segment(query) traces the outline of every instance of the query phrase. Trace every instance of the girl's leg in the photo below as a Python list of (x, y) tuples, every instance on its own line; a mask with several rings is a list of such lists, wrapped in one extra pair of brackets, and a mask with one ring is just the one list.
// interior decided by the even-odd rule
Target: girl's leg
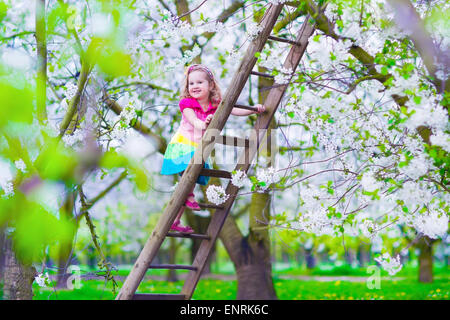
[[(187, 200), (191, 202), (195, 201), (195, 196), (188, 196)], [(191, 194), (195, 193), (194, 192), (195, 186), (195, 183), (190, 193)]]
[(182, 215), (183, 215), (185, 207), (183, 206), (182, 206), (179, 211), (175, 220), (176, 221), (180, 221)]
[(181, 216), (183, 215), (185, 207), (183, 206), (182, 206), (179, 211), (175, 220), (171, 228), (171, 230), (180, 231), (180, 232), (189, 233), (193, 233), (194, 231), (191, 227), (187, 226), (182, 226), (180, 223)]

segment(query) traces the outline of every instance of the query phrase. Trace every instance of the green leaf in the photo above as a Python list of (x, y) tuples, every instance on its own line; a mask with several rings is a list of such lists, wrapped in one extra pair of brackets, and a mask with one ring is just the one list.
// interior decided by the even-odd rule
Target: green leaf
[(74, 178), (74, 174), (78, 159), (77, 155), (71, 150), (67, 149), (55, 138), (47, 138), (45, 142), (44, 147), (39, 156), (39, 160), (35, 162), (35, 165), (43, 179), (58, 180), (70, 181)]
[(114, 150), (108, 150), (102, 157), (100, 161), (100, 166), (107, 169), (120, 168), (124, 168), (128, 166), (129, 162), (128, 158), (127, 158), (123, 155), (118, 153)]
[(7, 10), (8, 8), (6, 4), (2, 1), (0, 1), (0, 22), (5, 18), (7, 14)]
[(414, 96), (413, 99), (416, 104), (420, 104), (422, 99), (420, 96)]
[(33, 120), (33, 99), (34, 93), (31, 91), (32, 85), (27, 83), (19, 83), (16, 85), (0, 79), (0, 100), (3, 104), (0, 108), (0, 128), (9, 122), (21, 122), (30, 124)]
[(130, 167), (130, 171), (132, 174), (132, 179), (135, 183), (137, 187), (141, 192), (145, 192), (149, 191), (150, 187), (150, 180), (148, 176), (145, 172), (145, 171), (136, 166), (132, 166)]
[[(29, 200), (17, 193), (12, 201), (15, 205), (15, 214), (12, 222), (15, 228), (13, 236), (14, 250), (18, 258), (24, 263), (28, 263), (41, 261), (47, 246), (52, 245), (56, 245), (63, 246), (71, 243), (75, 228), (75, 224), (72, 222), (63, 218), (58, 218), (46, 210), (40, 205)], [(56, 256), (54, 258), (60, 258)]]

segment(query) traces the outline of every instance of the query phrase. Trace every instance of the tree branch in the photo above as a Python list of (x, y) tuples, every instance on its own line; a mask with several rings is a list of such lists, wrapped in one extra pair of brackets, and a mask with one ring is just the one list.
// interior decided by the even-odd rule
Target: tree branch
[[(412, 4), (409, 0), (388, 0), (389, 4), (393, 7), (396, 17), (396, 22), (398, 26), (408, 31), (409, 36), (422, 59), (428, 72), (434, 77), (433, 82), (438, 90), (441, 94), (444, 90), (450, 91), (450, 82), (444, 83), (436, 78), (436, 73), (437, 69), (435, 63), (446, 56), (445, 52), (440, 52), (426, 29), (422, 20)], [(445, 68), (448, 68), (449, 60), (444, 61)]]
[[(139, 132), (146, 136), (148, 136), (156, 140), (157, 144), (158, 144), (157, 149), (160, 153), (164, 154), (165, 150), (166, 150), (167, 144), (165, 140), (158, 135), (152, 132), (150, 128), (149, 128), (143, 124), (141, 119), (141, 121), (137, 121), (133, 126), (134, 129)], [(120, 115), (123, 109), (115, 100), (111, 99), (111, 97), (104, 91), (103, 99), (106, 104), (112, 111), (118, 115)]]
[(146, 86), (152, 89), (157, 90), (168, 92), (172, 92), (174, 90), (164, 88), (153, 84), (151, 83), (140, 81), (133, 81), (135, 82), (128, 83), (121, 85), (113, 87), (108, 88), (108, 90), (115, 90), (135, 85), (136, 86)]
[(37, 48), (37, 68), (36, 91), (36, 97), (37, 115), (38, 121), (42, 123), (47, 118), (46, 105), (46, 100), (47, 96), (46, 93), (47, 71), (47, 52), (46, 29), (45, 0), (36, 0), (35, 27), (36, 31), (35, 35)]

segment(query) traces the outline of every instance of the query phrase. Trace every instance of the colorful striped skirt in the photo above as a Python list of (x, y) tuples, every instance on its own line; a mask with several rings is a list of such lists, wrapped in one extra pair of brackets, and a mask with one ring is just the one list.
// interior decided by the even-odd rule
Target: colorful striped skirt
[[(192, 141), (188, 138), (181, 134), (182, 133), (177, 132), (171, 140), (167, 147), (166, 151), (164, 155), (163, 163), (161, 171), (161, 174), (167, 175), (179, 173), (181, 175), (182, 173), (187, 167), (190, 161), (193, 156), (198, 143)], [(209, 181), (209, 177), (200, 175), (196, 182), (202, 185), (207, 185)], [(212, 166), (209, 165), (209, 159), (205, 162), (204, 167), (208, 169)]]

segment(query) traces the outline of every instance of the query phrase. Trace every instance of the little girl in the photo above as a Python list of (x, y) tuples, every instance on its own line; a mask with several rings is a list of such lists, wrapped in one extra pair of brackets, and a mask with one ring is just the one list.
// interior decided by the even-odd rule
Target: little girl
[[(183, 82), (179, 106), (182, 113), (182, 118), (180, 126), (168, 145), (164, 157), (161, 173), (166, 175), (179, 173), (181, 175), (188, 165), (194, 154), (195, 150), (212, 118), (222, 98), (221, 91), (213, 74), (205, 65), (195, 64), (188, 68)], [(170, 229), (186, 233), (192, 233), (193, 229), (188, 226), (181, 226), (180, 221), (184, 208), (182, 207)], [(259, 104), (255, 106), (256, 111), (233, 108), (231, 114), (239, 116), (244, 116), (256, 113), (261, 113), (265, 111), (265, 107)], [(200, 208), (197, 202), (196, 203), (193, 188), (184, 205), (192, 210), (199, 210)], [(196, 183), (205, 185), (209, 182), (209, 177), (200, 175)], [(205, 168), (210, 168), (209, 164), (205, 162)]]

